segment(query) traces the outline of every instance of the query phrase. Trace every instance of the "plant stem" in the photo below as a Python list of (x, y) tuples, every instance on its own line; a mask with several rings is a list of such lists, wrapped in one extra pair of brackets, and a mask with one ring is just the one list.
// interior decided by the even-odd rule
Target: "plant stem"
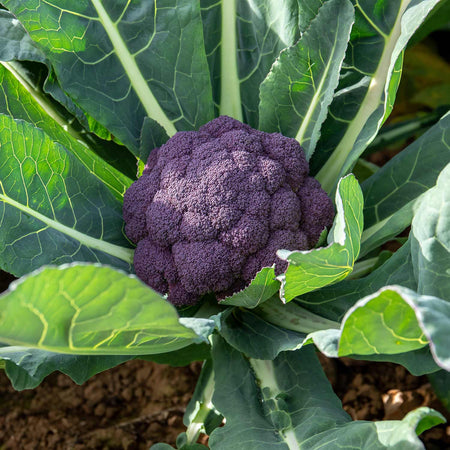
[(240, 84), (238, 74), (237, 62), (236, 9), (236, 0), (222, 0), (222, 20), (221, 53), (221, 86), (220, 107), (219, 109), (220, 115), (228, 115), (240, 121), (243, 121), (240, 93)]
[(19, 82), (22, 85), (45, 112), (50, 117), (68, 133), (78, 141), (82, 143), (89, 148), (90, 146), (86, 139), (86, 133), (82, 131), (77, 131), (72, 125), (73, 121), (67, 121), (60, 113), (45, 94), (41, 90), (38, 86), (36, 86), (28, 79), (18, 63), (13, 61), (7, 62), (0, 61), (0, 64), (4, 66)]
[(416, 118), (392, 125), (388, 126), (381, 130), (377, 136), (368, 147), (364, 153), (366, 155), (384, 149), (387, 145), (391, 145), (415, 135), (416, 133), (424, 131), (439, 121), (443, 114), (447, 111), (447, 107), (443, 108), (439, 108), (436, 110)]
[[(397, 42), (401, 36), (402, 26), (401, 21), (403, 14), (411, 2), (411, 0), (404, 0), (400, 5), (396, 20), (389, 36), (383, 35), (385, 45), (377, 67), (371, 78), (366, 94), (356, 115), (347, 128), (344, 135), (333, 152), (330, 157), (322, 167), (315, 178), (321, 183), (323, 189), (330, 195), (334, 191), (339, 179), (349, 171), (352, 165), (352, 157), (356, 158), (357, 155), (351, 155), (354, 150), (355, 145), (360, 135), (371, 115), (376, 111), (380, 104), (380, 101), (387, 88), (386, 87), (393, 68), (392, 63), (393, 55), (399, 56), (395, 53)], [(383, 118), (379, 118), (376, 130), (370, 137), (365, 138), (368, 145), (371, 142), (382, 123)], [(358, 6), (361, 12), (363, 10)]]
[(211, 411), (214, 407), (212, 401), (212, 397), (214, 393), (214, 389), (215, 385), (214, 380), (214, 374), (213, 370), (210, 370), (208, 380), (204, 386), (201, 399), (199, 401), (200, 406), (195, 416), (187, 428), (186, 433), (187, 440), (187, 444), (195, 444), (204, 426), (205, 421)]
[(254, 311), (261, 317), (272, 324), (294, 331), (302, 333), (309, 333), (325, 329), (340, 329), (340, 323), (330, 320), (315, 314), (302, 307), (293, 301), (283, 304), (278, 298), (274, 297), (259, 305)]
[(372, 257), (374, 258), (369, 258), (363, 261), (358, 262), (354, 264), (352, 273), (346, 278), (349, 279), (354, 279), (359, 278), (369, 273), (379, 260), (379, 257)]
[(93, 6), (97, 12), (99, 20), (106, 32), (114, 49), (116, 55), (122, 65), (125, 72), (136, 94), (146, 111), (147, 115), (159, 123), (165, 130), (169, 137), (173, 136), (177, 131), (173, 123), (165, 113), (156, 99), (147, 82), (137, 64), (135, 56), (131, 54), (119, 30), (117, 23), (112, 20), (105, 8), (101, 0), (90, 0)]

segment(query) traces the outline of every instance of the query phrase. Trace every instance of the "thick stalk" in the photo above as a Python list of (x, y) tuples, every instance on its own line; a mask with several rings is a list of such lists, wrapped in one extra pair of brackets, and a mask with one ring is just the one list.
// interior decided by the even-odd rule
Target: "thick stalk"
[(210, 413), (214, 408), (212, 401), (212, 397), (214, 393), (214, 373), (212, 369), (208, 372), (208, 378), (207, 383), (203, 385), (203, 389), (202, 393), (201, 398), (197, 400), (200, 406), (195, 416), (191, 421), (186, 431), (187, 444), (195, 444), (199, 436), (203, 429), (205, 421)]
[[(316, 178), (321, 184), (323, 189), (329, 194), (333, 192), (340, 177), (346, 174), (350, 168), (349, 157), (361, 132), (365, 126), (367, 121), (379, 106), (385, 92), (387, 83), (392, 72), (392, 61), (395, 48), (402, 32), (401, 25), (401, 21), (403, 14), (411, 2), (411, 0), (406, 0), (401, 3), (396, 20), (390, 35), (383, 35), (385, 42), (385, 46), (377, 68), (373, 74), (365, 97), (361, 104), (360, 108), (348, 127), (344, 135), (330, 157), (323, 166), (316, 176)], [(380, 118), (377, 128), (381, 125), (382, 118)], [(367, 144), (373, 139), (369, 138)], [(375, 132), (372, 137), (375, 137)]]
[(22, 85), (45, 112), (51, 118), (68, 133), (78, 141), (82, 143), (88, 148), (90, 143), (86, 139), (86, 132), (76, 130), (72, 125), (73, 120), (67, 121), (57, 110), (45, 94), (27, 78), (17, 63), (13, 61), (7, 62), (0, 61), (0, 64), (4, 66), (19, 82)]
[(347, 278), (348, 279), (355, 279), (360, 278), (369, 273), (370, 273), (373, 268), (377, 263), (379, 261), (379, 257), (372, 257), (374, 258), (369, 258), (363, 261), (358, 262), (354, 264), (353, 269), (351, 273)]
[(236, 0), (222, 0), (222, 17), (221, 50), (221, 88), (220, 107), (219, 109), (220, 115), (228, 115), (240, 121), (243, 121), (240, 92), (240, 86), (237, 63), (237, 45)]
[(294, 331), (302, 333), (309, 333), (325, 329), (340, 329), (340, 323), (332, 321), (311, 312), (303, 308), (293, 301), (283, 304), (279, 299), (275, 297), (257, 306), (254, 310), (260, 317), (273, 324)]
[[(265, 401), (270, 399), (273, 406), (274, 411), (283, 411), (283, 408), (278, 408), (278, 399), (282, 398), (287, 393), (279, 385), (275, 373), (273, 361), (249, 359), (250, 364), (259, 383), (259, 386), (265, 397)], [(283, 440), (289, 450), (301, 450), (300, 446), (296, 437), (294, 427), (291, 425), (279, 431), (280, 436)]]

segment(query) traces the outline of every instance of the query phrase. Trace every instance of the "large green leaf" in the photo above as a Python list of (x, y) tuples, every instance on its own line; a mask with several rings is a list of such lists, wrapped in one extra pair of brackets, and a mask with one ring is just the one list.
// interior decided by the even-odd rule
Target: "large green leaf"
[(316, 15), (324, 0), (303, 1), (305, 0), (221, 0), (217, 2), (201, 0), (202, 14), (206, 48), (214, 93), (214, 99), (219, 113), (229, 115), (245, 122), (256, 128), (259, 122), (259, 86), (269, 72), (274, 60), (278, 57), (280, 51), (294, 44)]
[(355, 24), (352, 30), (350, 43), (341, 73), (341, 78), (333, 100), (330, 106), (330, 113), (322, 128), (321, 135), (312, 162), (313, 173), (318, 171), (317, 178), (327, 192), (333, 191), (339, 178), (350, 170), (369, 143), (373, 140), (391, 108), (398, 83), (402, 51), (410, 38), (433, 7), (437, 4), (439, 0), (354, 0), (355, 8)]
[(273, 65), (269, 74), (261, 85), (260, 90), (261, 101), (259, 106), (260, 118), (260, 130), (271, 132), (278, 132), (297, 139), (305, 150), (307, 160), (311, 157), (320, 134), (320, 128), (327, 115), (328, 107), (332, 100), (334, 91), (338, 83), (340, 70), (347, 46), (354, 17), (354, 9), (349, 0), (329, 0), (320, 8), (319, 12), (297, 43), (283, 51)]
[(14, 67), (8, 64), (4, 66), (0, 64), (0, 113), (9, 115), (15, 119), (22, 119), (29, 122), (45, 131), (53, 141), (59, 142), (68, 150), (95, 176), (110, 189), (118, 199), (122, 198), (125, 191), (133, 181), (108, 164), (82, 143), (82, 134), (74, 131), (71, 135), (68, 131), (67, 123), (63, 121), (56, 108), (38, 89), (34, 89), (32, 85), (17, 72)]
[(0, 347), (0, 358), (4, 360), (5, 364), (5, 371), (15, 390), (33, 389), (39, 385), (46, 376), (55, 371), (61, 372), (69, 376), (72, 380), (78, 384), (82, 384), (94, 375), (124, 362), (134, 357), (132, 356), (89, 356), (71, 355), (51, 352), (33, 348), (11, 346), (9, 347)]
[(399, 285), (413, 290), (417, 290), (417, 282), (415, 278), (412, 262), (410, 247), (410, 242), (409, 240), (383, 264), (367, 276), (360, 279), (347, 279), (341, 282), (306, 294), (296, 299), (298, 303), (314, 313), (334, 321), (341, 321), (348, 309), (360, 299), (377, 291), (383, 287), (389, 285)]
[(428, 375), (428, 377), (432, 385), (434, 390), (438, 397), (441, 401), (444, 406), (450, 411), (450, 371), (439, 370), (441, 371), (436, 372), (432, 374)]
[(44, 53), (38, 49), (37, 45), (30, 39), (29, 35), (25, 33), (23, 28), (13, 14), (5, 10), (0, 10), (0, 60), (4, 61), (17, 60), (22, 60), (35, 61), (44, 63), (47, 61)]
[[(3, 43), (0, 47), (0, 111), (17, 119), (26, 120), (43, 129), (55, 140), (62, 143), (93, 173), (113, 190), (119, 198), (132, 181), (122, 174), (126, 171), (134, 178), (136, 171), (136, 159), (123, 147), (102, 141), (86, 131), (94, 129), (98, 134), (99, 124), (86, 116), (61, 89), (53, 75), (50, 63), (12, 13), (2, 10), (0, 14), (0, 35)], [(38, 62), (44, 64), (29, 67), (17, 61)], [(45, 91), (50, 92), (53, 97), (67, 109), (64, 109), (42, 90), (42, 84)], [(110, 161), (118, 170), (110, 166), (106, 161)], [(116, 161), (120, 158), (120, 164)]]
[[(13, 283), (7, 291), (0, 296), (0, 341), (8, 344), (24, 346), (65, 353), (101, 355), (141, 355), (166, 352), (179, 349), (192, 343), (205, 341), (204, 337), (198, 335), (191, 329), (181, 324), (176, 309), (160, 295), (134, 277), (105, 266), (72, 264), (56, 267), (45, 267)], [(214, 322), (206, 319), (197, 319), (204, 322), (210, 329), (214, 328)]]
[[(33, 389), (39, 385), (45, 377), (56, 371), (66, 374), (77, 384), (82, 384), (94, 375), (136, 357), (135, 355), (79, 355), (59, 353), (33, 348), (13, 346), (0, 347), (0, 358), (4, 363), (4, 369), (15, 390)], [(192, 344), (179, 350), (162, 353), (146, 355), (138, 355), (138, 359), (153, 361), (159, 364), (169, 364), (173, 366), (185, 366), (194, 361), (201, 361), (210, 358), (210, 346), (204, 342), (200, 344)]]
[(192, 0), (172, 0), (140, 2), (125, 1), (103, 2), (99, 0), (85, 0), (77, 2), (60, 2), (4, 0), (5, 5), (14, 13), (49, 59), (64, 90), (90, 115), (105, 126), (134, 152), (138, 155), (140, 134), (145, 115), (152, 119), (155, 131), (162, 127), (170, 137), (178, 130), (195, 129), (213, 118), (211, 88), (204, 46), (199, 2)]
[(273, 360), (281, 351), (293, 350), (301, 347), (305, 341), (306, 333), (300, 333), (275, 325), (260, 317), (256, 312), (234, 307), (222, 315), (221, 320), (220, 334), (226, 341), (230, 345), (237, 350), (249, 357), (260, 359)]
[(416, 141), (391, 160), (361, 185), (364, 196), (364, 219), (365, 227), (361, 241), (361, 254), (364, 255), (384, 242), (395, 236), (405, 228), (411, 224), (414, 208), (422, 194), (435, 185), (438, 176), (441, 171), (450, 161), (450, 113), (447, 113), (441, 120)]
[(367, 422), (361, 421), (352, 422), (349, 416), (342, 410), (340, 402), (333, 392), (311, 347), (307, 347), (295, 352), (283, 352), (273, 361), (248, 359), (216, 336), (213, 347), (213, 359), (215, 374), (215, 385), (221, 387), (214, 392), (213, 403), (226, 419), (225, 426), (214, 430), (209, 439), (209, 445), (214, 450), (234, 449), (262, 450), (283, 449), (334, 450), (338, 448), (367, 449), (393, 449), (412, 450), (424, 448), (416, 433), (444, 421), (442, 415), (428, 408), (416, 410), (400, 421)]
[(418, 293), (437, 296), (450, 302), (450, 162), (441, 173), (435, 187), (426, 192), (417, 208), (412, 224), (411, 243), (411, 250), (414, 269), (418, 283)]
[(226, 298), (219, 303), (222, 305), (233, 305), (248, 308), (253, 308), (266, 301), (279, 291), (280, 283), (276, 278), (274, 268), (266, 267), (259, 271), (249, 285), (242, 290)]
[(353, 265), (359, 254), (360, 240), (363, 227), (363, 202), (361, 190), (357, 181), (352, 174), (340, 180), (336, 195), (336, 203), (337, 213), (333, 227), (329, 234), (327, 247), (306, 251), (291, 251), (282, 250), (278, 251), (278, 256), (290, 263), (285, 274), (280, 277), (282, 284), (282, 298), (288, 301), (295, 297), (344, 279), (352, 271)]
[[(450, 356), (448, 350), (448, 330), (450, 326), (450, 303), (437, 297), (421, 295), (409, 289), (398, 286), (386, 286), (373, 294), (361, 299), (352, 307), (348, 310), (342, 322), (341, 330), (332, 330), (327, 339), (332, 347), (336, 346), (339, 339), (337, 356), (362, 355), (398, 354), (420, 349), (428, 345), (438, 366), (450, 371)], [(313, 332), (310, 336), (316, 343), (316, 336)], [(331, 349), (330, 354), (335, 352)]]
[(21, 276), (45, 264), (54, 263), (58, 264), (75, 261), (100, 262), (130, 270), (133, 257), (133, 251), (123, 232), (122, 206), (120, 201), (69, 152), (61, 144), (52, 141), (47, 134), (29, 123), (0, 114), (0, 266), (8, 272)]

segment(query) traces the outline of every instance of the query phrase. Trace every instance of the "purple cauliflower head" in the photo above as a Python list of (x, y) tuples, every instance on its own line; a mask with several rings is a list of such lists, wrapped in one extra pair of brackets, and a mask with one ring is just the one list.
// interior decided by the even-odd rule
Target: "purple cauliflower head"
[(275, 265), (277, 274), (283, 272), (288, 264), (276, 256), (277, 249), (306, 250), (315, 245), (323, 229), (331, 225), (334, 214), (332, 202), (314, 178), (308, 176), (309, 167), (298, 141), (276, 133), (270, 134), (253, 129), (249, 126), (227, 116), (222, 116), (201, 127), (198, 131), (178, 132), (163, 145), (151, 152), (142, 176), (125, 192), (123, 213), (128, 237), (137, 244), (134, 260), (136, 274), (147, 284), (161, 293), (168, 293), (168, 301), (178, 306), (196, 303), (201, 295), (212, 292), (220, 299), (245, 287), (263, 267)]

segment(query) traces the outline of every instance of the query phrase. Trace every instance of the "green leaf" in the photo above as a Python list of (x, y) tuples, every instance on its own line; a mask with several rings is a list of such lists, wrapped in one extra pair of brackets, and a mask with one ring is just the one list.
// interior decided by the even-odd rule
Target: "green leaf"
[(450, 371), (440, 370), (440, 371), (427, 375), (432, 385), (434, 391), (444, 406), (450, 411)]
[(311, 157), (320, 134), (320, 128), (327, 115), (328, 107), (332, 100), (334, 91), (338, 83), (340, 70), (347, 46), (354, 17), (354, 9), (349, 0), (329, 0), (320, 8), (319, 12), (297, 43), (283, 51), (273, 65), (269, 74), (260, 86), (260, 130), (271, 132), (278, 132), (297, 139), (305, 150), (307, 160)]
[(278, 251), (278, 256), (290, 263), (285, 274), (279, 277), (282, 281), (281, 294), (285, 301), (289, 301), (295, 297), (344, 279), (352, 271), (353, 265), (359, 254), (360, 239), (363, 227), (363, 203), (362, 194), (358, 183), (354, 176), (350, 175), (342, 179), (339, 184), (336, 195), (336, 204), (337, 212), (333, 227), (328, 236), (329, 246), (308, 251), (296, 251), (292, 252), (283, 250)]
[(8, 290), (0, 296), (0, 341), (13, 345), (18, 345), (65, 353), (100, 355), (141, 355), (166, 352), (179, 349), (193, 343), (204, 341), (203, 337), (198, 336), (195, 332), (181, 324), (175, 308), (162, 297), (135, 277), (115, 270), (107, 266), (74, 264), (57, 267), (45, 267), (13, 283)]
[(383, 264), (366, 277), (359, 279), (347, 279), (341, 282), (304, 295), (296, 299), (297, 302), (316, 314), (327, 318), (334, 321), (341, 321), (348, 309), (360, 299), (375, 292), (385, 286), (390, 285), (398, 285), (409, 288), (413, 290), (417, 290), (417, 283), (414, 275), (410, 247), (410, 241), (408, 241)]
[(171, 351), (167, 353), (162, 353), (139, 356), (138, 359), (155, 362), (159, 364), (167, 364), (176, 367), (186, 366), (195, 361), (203, 361), (210, 358), (210, 353), (211, 349), (209, 344), (203, 342), (198, 344), (192, 344), (179, 350)]
[(432, 11), (416, 32), (408, 45), (413, 45), (421, 41), (432, 32), (441, 29), (448, 29), (450, 25), (450, 2), (447, 0), (441, 0)]
[(85, 139), (81, 133), (74, 130), (62, 117), (56, 106), (37, 88), (27, 81), (23, 74), (18, 71), (15, 66), (5, 63), (3, 67), (0, 62), (0, 112), (8, 115), (16, 119), (22, 119), (40, 128), (47, 133), (52, 140), (61, 144), (75, 156), (86, 168), (112, 191), (117, 198), (121, 200), (125, 191), (132, 183), (131, 179), (112, 167), (82, 143)]
[(428, 407), (421, 407), (410, 412), (404, 417), (403, 422), (408, 424), (415, 429), (417, 435), (419, 435), (425, 431), (435, 426), (446, 422), (445, 417), (437, 411), (434, 410)]
[(0, 173), (0, 266), (9, 273), (20, 276), (45, 264), (54, 263), (58, 264), (75, 261), (101, 262), (129, 270), (133, 259), (133, 251), (123, 232), (122, 205), (100, 181), (89, 173), (85, 167), (59, 143), (53, 142), (47, 134), (27, 122), (16, 120), (0, 114), (0, 143), (1, 148)]
[[(105, 177), (110, 184), (116, 177), (117, 191), (120, 192), (122, 187), (120, 183), (127, 185), (127, 178), (122, 176), (122, 172), (134, 178), (136, 171), (134, 167), (136, 163), (135, 159), (127, 149), (118, 145), (98, 139), (94, 134), (85, 132), (89, 130), (106, 139), (111, 139), (111, 134), (101, 125), (79, 108), (61, 88), (48, 60), (13, 14), (8, 11), (0, 11), (0, 31), (4, 44), (0, 49), (0, 63), (13, 75), (22, 86), (20, 100), (24, 103), (23, 107), (33, 110), (30, 118), (19, 115), (13, 117), (31, 121), (36, 120), (36, 113), (35, 108), (42, 112), (50, 122), (54, 122), (63, 128), (64, 132), (78, 141), (77, 155), (90, 171), (97, 174), (100, 166), (104, 165), (103, 172), (112, 171), (112, 177)], [(108, 167), (106, 161), (121, 172), (115, 171)], [(80, 148), (80, 142), (87, 148)], [(28, 100), (36, 106), (28, 105)], [(90, 155), (89, 148), (95, 154)], [(30, 65), (30, 61), (34, 63), (43, 63)], [(5, 114), (14, 115), (3, 110)], [(102, 158), (99, 164), (99, 159), (96, 154)], [(120, 157), (120, 165), (116, 162)], [(12, 103), (16, 100), (13, 95)], [(8, 92), (8, 96), (14, 93)], [(130, 173), (130, 163), (132, 168)]]
[(420, 349), (428, 343), (427, 339), (418, 322), (414, 311), (404, 299), (402, 292), (398, 292), (391, 288), (384, 288), (374, 294), (358, 301), (355, 306), (350, 309), (344, 317), (339, 345), (339, 355), (350, 354), (357, 354), (361, 355), (368, 354), (400, 353)]
[[(220, 114), (228, 115), (245, 122), (256, 128), (258, 124), (259, 86), (269, 72), (273, 62), (282, 49), (294, 44), (298, 39), (302, 30), (298, 27), (306, 27), (316, 13), (321, 1), (308, 2), (292, 0), (247, 0), (239, 1), (221, 0), (214, 3), (207, 0), (202, 0), (202, 15), (206, 50), (214, 93), (214, 100)], [(299, 16), (302, 20), (299, 24)]]
[(51, 352), (43, 350), (31, 348), (9, 346), (11, 347), (0, 347), (0, 356), (5, 362), (5, 371), (15, 390), (33, 389), (39, 385), (46, 376), (53, 372), (58, 371), (68, 375), (76, 384), (82, 384), (96, 374), (113, 367), (126, 361), (133, 358), (132, 356), (89, 356), (71, 355)]
[(360, 300), (348, 311), (342, 322), (338, 356), (346, 356), (352, 354), (360, 355), (383, 354), (395, 354), (418, 349), (429, 344), (431, 352), (437, 364), (446, 370), (450, 370), (450, 356), (448, 350), (448, 330), (450, 326), (450, 303), (437, 297), (422, 295), (403, 287), (397, 286), (386, 286), (375, 293)]
[(137, 155), (139, 150), (139, 138), (145, 116), (150, 116), (157, 131), (162, 127), (170, 137), (178, 130), (195, 129), (213, 118), (211, 89), (203, 38), (199, 2), (192, 0), (166, 0), (162, 3), (125, 1), (105, 2), (98, 0), (76, 2), (64, 5), (45, 2), (6, 0), (4, 5), (11, 10), (24, 26), (51, 62), (62, 88), (70, 95), (79, 106), (116, 136)]
[(361, 241), (361, 254), (364, 255), (384, 242), (395, 236), (404, 229), (411, 224), (414, 209), (420, 196), (434, 186), (440, 172), (450, 161), (450, 113), (447, 113), (441, 120), (417, 140), (392, 159), (371, 177), (362, 184), (365, 205), (364, 210), (364, 219), (365, 227)]
[(0, 10), (0, 60), (4, 61), (19, 60), (24, 60), (35, 61), (45, 63), (46, 59), (45, 55), (31, 39), (28, 34), (24, 32), (23, 28), (15, 17), (11, 12), (4, 10)]
[(414, 270), (418, 283), (418, 293), (432, 295), (450, 301), (450, 181), (450, 162), (440, 174), (435, 187), (426, 192), (417, 208), (412, 224), (411, 243), (411, 251)]
[[(364, 361), (383, 362), (389, 362), (401, 365), (407, 369), (412, 375), (416, 376), (429, 375), (440, 370), (440, 368), (435, 361), (428, 346), (420, 349), (403, 353), (395, 354), (367, 355), (349, 355), (350, 358)], [(336, 348), (336, 357), (337, 355), (337, 346)]]
[[(372, 0), (360, 0), (355, 3), (355, 23), (341, 73), (340, 81), (333, 100), (327, 120), (324, 122), (316, 151), (312, 160), (312, 173), (317, 173), (317, 178), (327, 192), (332, 192), (341, 176), (348, 173), (368, 144), (373, 140), (392, 106), (398, 81), (399, 67), (399, 58), (409, 39), (420, 25), (433, 7), (437, 4), (439, 0), (380, 0), (376, 2)], [(392, 74), (396, 77), (391, 84)]]
[[(214, 374), (211, 359), (204, 363), (192, 397), (187, 407), (183, 419), (183, 423), (188, 428), (184, 436), (184, 444), (191, 444), (197, 441), (201, 432), (208, 435), (216, 428), (221, 425), (223, 418), (214, 407), (212, 401), (212, 397), (215, 388), (214, 381)], [(177, 440), (177, 446), (180, 447), (178, 438)]]
[(138, 156), (145, 165), (151, 151), (159, 147), (164, 144), (167, 140), (167, 135), (161, 130), (158, 131), (153, 125), (152, 121), (147, 116), (144, 120), (141, 132), (139, 154)]
[(225, 426), (214, 430), (209, 439), (209, 446), (215, 450), (241, 449), (256, 450), (288, 449), (333, 450), (337, 448), (418, 450), (423, 449), (423, 445), (416, 435), (416, 426), (421, 428), (427, 417), (439, 417), (441, 422), (444, 418), (432, 410), (418, 410), (413, 417), (407, 417), (402, 421), (367, 422), (363, 421), (352, 422), (349, 416), (342, 410), (340, 401), (335, 395), (319, 364), (313, 348), (307, 347), (295, 352), (283, 352), (273, 362), (246, 358), (216, 336), (213, 344), (213, 359), (215, 374), (215, 384), (222, 388), (216, 390), (213, 397), (213, 403), (226, 419)]
[(222, 315), (221, 320), (220, 334), (226, 341), (230, 345), (247, 356), (252, 358), (272, 360), (282, 351), (297, 349), (301, 347), (306, 337), (306, 333), (300, 333), (275, 325), (264, 319), (254, 311), (250, 311), (238, 308), (233, 308)]
[(226, 298), (220, 302), (220, 305), (230, 305), (239, 306), (247, 308), (254, 308), (266, 301), (279, 291), (280, 283), (276, 278), (274, 268), (265, 267), (257, 273), (255, 277), (247, 287), (231, 296)]

